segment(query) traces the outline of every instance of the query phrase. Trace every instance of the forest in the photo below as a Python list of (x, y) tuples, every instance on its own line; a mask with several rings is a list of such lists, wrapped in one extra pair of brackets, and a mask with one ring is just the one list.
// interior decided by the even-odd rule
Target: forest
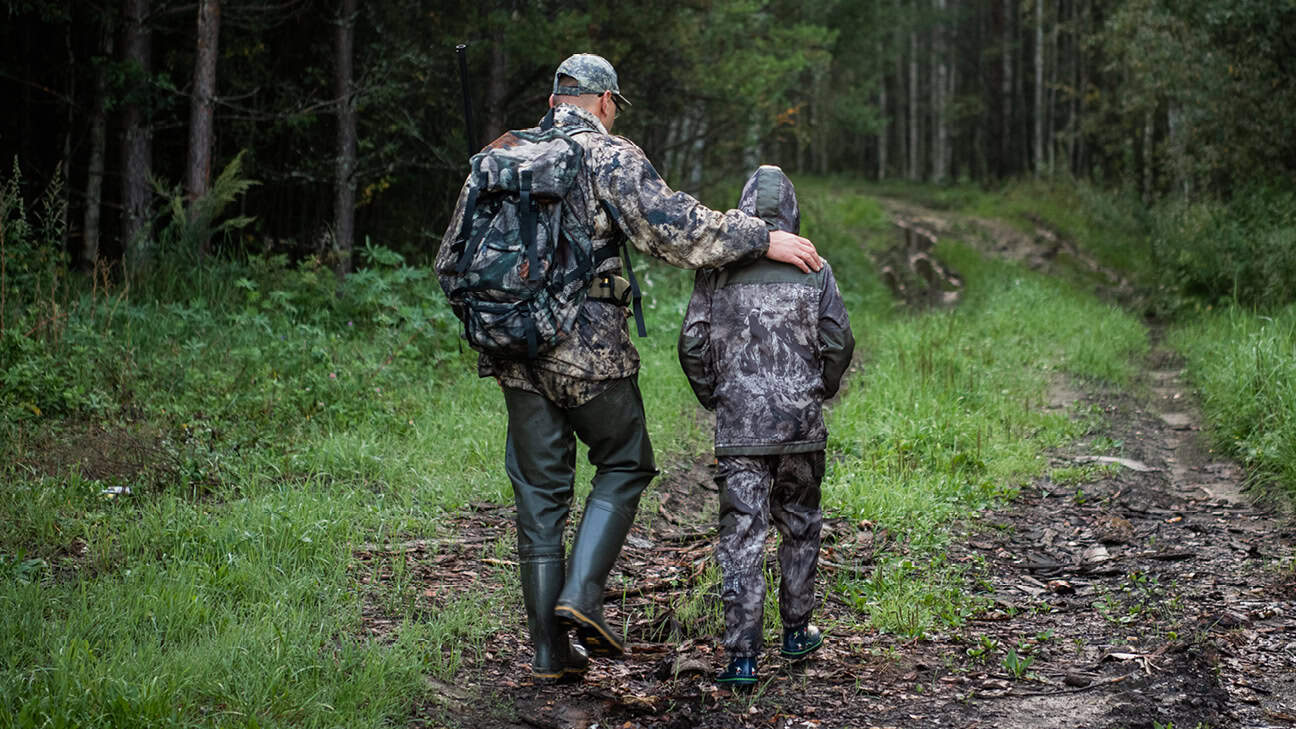
[[(1258, 185), (1289, 180), (1296, 167), (1296, 143), (1289, 132), (1296, 114), (1295, 3), (1139, 0), (857, 0), (814, 2), (718, 0), (592, 2), (323, 2), (319, 0), (132, 0), (120, 2), (5, 1), (0, 92), (9, 110), (0, 121), (0, 158), (19, 169), (28, 198), (59, 182), (66, 254), (77, 267), (146, 258), (171, 203), (192, 206), (234, 160), (255, 189), (218, 209), (241, 222), (195, 244), (204, 250), (322, 256), (346, 270), (353, 248), (367, 238), (402, 253), (425, 257), (439, 238), (466, 164), (469, 138), (482, 145), (506, 129), (532, 126), (542, 113), (553, 68), (571, 52), (598, 51), (616, 66), (634, 110), (619, 125), (676, 187), (695, 193), (760, 161), (798, 172), (945, 183), (963, 180), (987, 185), (1022, 176), (1068, 177), (1133, 192), (1146, 202), (1169, 196), (1227, 198)], [(454, 47), (466, 43), (472, 129), (468, 129)]]
[[(753, 729), (992, 726), (1186, 729), (1296, 724), (1296, 10), (1296, 0), (574, 0), (0, 0), (0, 542), (0, 727), (404, 727), (434, 729)], [(630, 106), (615, 122), (672, 187), (727, 210), (754, 166), (779, 164), (796, 186), (804, 234), (831, 263), (858, 345), (826, 417), (828, 430), (814, 620), (827, 637), (809, 661), (780, 660), (776, 538), (769, 538), (760, 684), (746, 695), (715, 685), (724, 657), (714, 425), (682, 374), (676, 346), (694, 274), (635, 253), (647, 327), (638, 379), (658, 468), (603, 594), (605, 613), (630, 648), (624, 660), (596, 659), (582, 679), (554, 686), (532, 677), (500, 387), (477, 374), (476, 359), (431, 269), (472, 153), (505, 130), (534, 126), (545, 111), (555, 66), (573, 52), (597, 52), (613, 62)], [(580, 520), (594, 470), (580, 449), (569, 530)]]

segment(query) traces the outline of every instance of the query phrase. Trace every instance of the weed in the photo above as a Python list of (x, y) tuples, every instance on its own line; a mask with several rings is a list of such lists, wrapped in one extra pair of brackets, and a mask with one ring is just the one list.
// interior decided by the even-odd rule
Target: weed
[(999, 644), (997, 640), (988, 636), (981, 636), (978, 641), (977, 645), (969, 648), (965, 651), (969, 658), (977, 661), (984, 662), (990, 659), (999, 649)]
[(1049, 473), (1049, 477), (1052, 482), (1063, 487), (1076, 486), (1078, 491), (1080, 485), (1097, 482), (1109, 477), (1117, 472), (1118, 467), (1113, 464), (1104, 464), (1093, 463), (1076, 466), (1071, 466), (1052, 469)]
[(1094, 438), (1090, 444), (1090, 448), (1093, 453), (1104, 455), (1120, 455), (1123, 451), (1124, 443), (1123, 439), (1118, 439), (1105, 435), (1101, 435)]
[(0, 574), (4, 575), (3, 579), (12, 581), (22, 585), (29, 585), (40, 582), (49, 572), (49, 563), (44, 559), (37, 557), (27, 557), (21, 549), (17, 554), (13, 555), (0, 554)]
[(1035, 656), (1019, 654), (1014, 648), (1009, 648), (1003, 660), (1002, 664), (1011, 677), (1019, 680), (1026, 677), (1028, 669), (1035, 662)]

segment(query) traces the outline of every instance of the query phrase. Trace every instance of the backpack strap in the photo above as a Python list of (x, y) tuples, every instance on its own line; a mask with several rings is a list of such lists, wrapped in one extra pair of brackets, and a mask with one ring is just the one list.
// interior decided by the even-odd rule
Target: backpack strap
[[(528, 309), (524, 308), (520, 312), (525, 319), (525, 327), (528, 351), (527, 358), (529, 362), (535, 360), (538, 355), (538, 334), (536, 325)], [(529, 375), (531, 375), (529, 366), (527, 369)]]
[(530, 169), (522, 169), (519, 176), (520, 220), (520, 231), (524, 248), (527, 252), (529, 272), (528, 280), (533, 282), (541, 278), (535, 234), (536, 218), (535, 220), (536, 207), (531, 195), (532, 187), (532, 174)]
[(629, 252), (628, 240), (621, 225), (621, 217), (618, 210), (610, 203), (605, 200), (599, 200), (621, 234), (620, 245), (613, 244), (608, 246), (611, 250), (610, 255), (605, 255), (604, 259), (615, 255), (619, 252), (625, 265), (631, 291), (632, 308), (639, 338), (647, 336), (642, 307), (642, 294), (636, 277), (634, 273)]

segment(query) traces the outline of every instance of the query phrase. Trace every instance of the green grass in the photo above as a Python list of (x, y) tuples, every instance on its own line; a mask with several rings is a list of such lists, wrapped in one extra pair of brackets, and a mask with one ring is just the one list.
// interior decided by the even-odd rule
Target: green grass
[(1248, 467), (1250, 478), (1257, 483), (1276, 486), (1290, 496), (1296, 496), (1296, 355), (1296, 306), (1289, 306), (1270, 315), (1259, 315), (1234, 306), (1211, 311), (1173, 328), (1168, 341), (1187, 358), (1189, 379), (1201, 395), (1202, 407), (1211, 426), (1210, 435), (1221, 453), (1237, 459)]
[[(434, 281), (382, 249), (370, 247), (368, 268), (336, 293), (327, 270), (260, 259), (205, 268), (188, 283), (139, 281), (131, 292), (94, 290), (50, 268), (51, 292), (14, 309), (0, 340), (0, 522), (0, 726), (382, 726), (402, 722), (427, 690), (424, 675), (454, 681), (494, 631), (523, 625), (515, 575), (508, 569), (485, 569), (470, 593), (426, 607), (417, 570), (394, 558), (388, 575), (352, 556), (359, 543), (453, 536), (446, 517), (473, 502), (509, 503), (512, 493), (502, 470), (504, 411), (494, 382), (477, 378)], [(962, 620), (979, 606), (966, 587), (964, 569), (940, 557), (951, 525), (1010, 495), (1045, 466), (1040, 453), (1077, 436), (1079, 425), (1042, 409), (1048, 385), (1061, 376), (1123, 382), (1146, 342), (1135, 320), (1082, 294), (1006, 263), (988, 262), (954, 240), (939, 253), (968, 280), (965, 301), (954, 311), (912, 314), (894, 308), (862, 247), (883, 245), (890, 232), (878, 201), (840, 180), (798, 180), (807, 233), (831, 261), (848, 304), (859, 346), (846, 391), (832, 409), (826, 503), (831, 513), (871, 520), (898, 538), (869, 579), (833, 581), (875, 627), (908, 635)], [(710, 436), (676, 361), (675, 342), (693, 276), (637, 256), (650, 336), (637, 342), (644, 364), (641, 382), (659, 465), (668, 469), (710, 452)], [(71, 457), (118, 456), (133, 443), (145, 443), (152, 467), (96, 475)], [(380, 610), (395, 622), (386, 634), (372, 638), (362, 630), (365, 609)], [(68, 316), (29, 337), (23, 325), (56, 308)], [(715, 628), (712, 604), (687, 604), (699, 626)], [(501, 539), (486, 555), (507, 560), (510, 542)], [(580, 494), (588, 489), (589, 466), (577, 469)], [(106, 498), (105, 488), (130, 486), (131, 495)]]

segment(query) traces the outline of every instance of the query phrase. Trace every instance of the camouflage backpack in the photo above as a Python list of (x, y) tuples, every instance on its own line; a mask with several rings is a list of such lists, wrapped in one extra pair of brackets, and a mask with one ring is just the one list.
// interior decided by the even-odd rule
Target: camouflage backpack
[(588, 292), (596, 265), (617, 253), (617, 247), (610, 244), (595, 252), (588, 230), (565, 208), (563, 200), (580, 177), (584, 160), (582, 147), (567, 133), (554, 127), (509, 132), (472, 158), (461, 227), (449, 253), (438, 258), (437, 273), (471, 348), (496, 357), (533, 359), (556, 344), (569, 331)]

